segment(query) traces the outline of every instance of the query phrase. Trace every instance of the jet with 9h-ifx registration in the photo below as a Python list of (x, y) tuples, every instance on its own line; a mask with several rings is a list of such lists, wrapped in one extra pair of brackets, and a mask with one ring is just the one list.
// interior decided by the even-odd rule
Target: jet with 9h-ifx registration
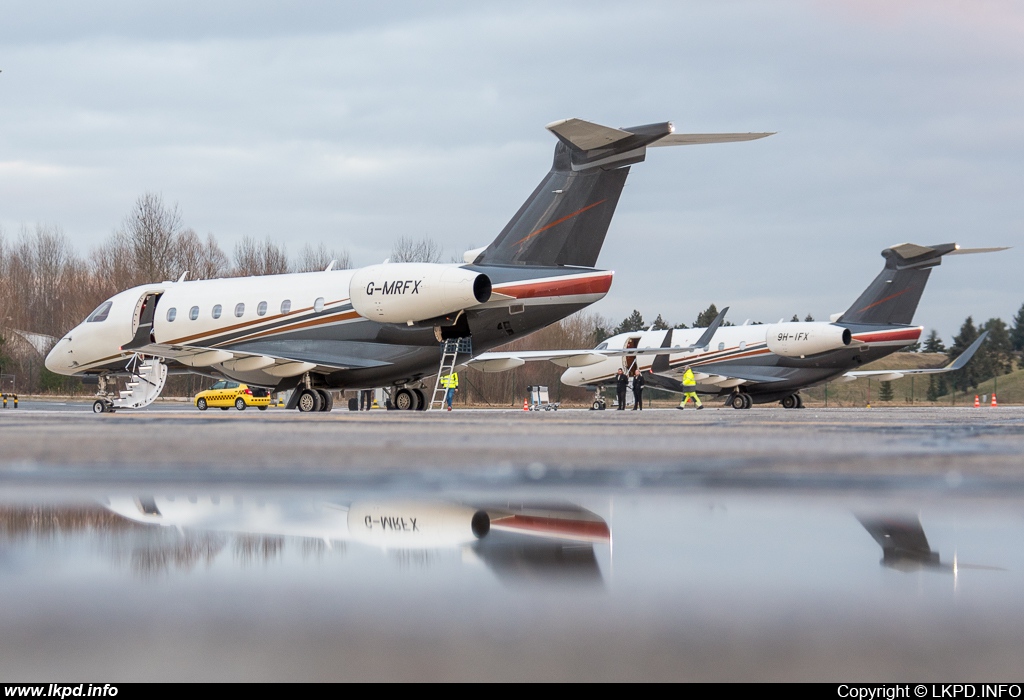
[[(567, 367), (561, 378), (564, 383), (575, 386), (600, 387), (614, 383), (617, 370), (645, 373), (646, 385), (682, 393), (690, 391), (726, 397), (727, 405), (744, 410), (756, 403), (780, 402), (785, 409), (802, 407), (799, 390), (837, 379), (848, 381), (867, 376), (884, 382), (912, 374), (937, 374), (961, 369), (971, 358), (988, 334), (984, 333), (955, 360), (944, 367), (930, 369), (864, 370), (858, 368), (918, 342), (923, 328), (911, 322), (932, 269), (940, 264), (943, 256), (998, 251), (1006, 248), (962, 249), (955, 244), (924, 246), (906, 243), (882, 251), (886, 266), (845, 313), (836, 314), (830, 322), (786, 322), (722, 327), (727, 308), (706, 328), (637, 331), (615, 335), (591, 350), (571, 350), (482, 353), (468, 364), (481, 371), (505, 371), (530, 361), (545, 360)], [(685, 389), (681, 379), (687, 367), (693, 372), (696, 387)], [(593, 407), (603, 408), (600, 396)]]
[[(46, 358), (46, 368), (60, 374), (95, 378), (101, 392), (93, 407), (98, 412), (147, 406), (160, 394), (169, 371), (192, 371), (278, 391), (293, 390), (289, 406), (305, 412), (331, 410), (332, 390), (391, 387), (394, 407), (405, 411), (427, 408), (424, 379), (439, 374), (439, 343), (460, 339), (451, 363), (544, 327), (601, 299), (610, 289), (613, 272), (594, 268), (631, 165), (644, 161), (650, 147), (744, 141), (762, 138), (769, 133), (677, 134), (669, 122), (618, 129), (570, 118), (546, 126), (558, 138), (551, 170), (490, 245), (465, 253), (464, 264), (386, 263), (358, 269), (196, 281), (156, 282), (128, 289), (103, 302), (88, 318), (58, 341)], [(121, 376), (127, 379), (124, 390), (110, 392), (108, 382)]]

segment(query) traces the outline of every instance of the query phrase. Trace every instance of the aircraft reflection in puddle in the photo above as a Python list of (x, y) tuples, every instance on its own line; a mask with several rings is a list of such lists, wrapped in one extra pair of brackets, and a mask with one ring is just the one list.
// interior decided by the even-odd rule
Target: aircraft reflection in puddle
[[(320, 542), (330, 550), (340, 543), (355, 543), (399, 553), (459, 550), (483, 561), (503, 582), (534, 580), (539, 582), (570, 581), (574, 584), (602, 582), (600, 568), (593, 548), (595, 544), (610, 544), (611, 532), (606, 522), (595, 513), (574, 505), (492, 505), (472, 506), (460, 503), (422, 500), (354, 501), (349, 502), (305, 499), (271, 499), (254, 496), (193, 495), (189, 496), (111, 496), (104, 499), (104, 505), (119, 516), (137, 523), (173, 528), (182, 533), (189, 531), (233, 535), (243, 538), (291, 537)], [(280, 545), (271, 541), (261, 544), (265, 553), (273, 553)]]
[(920, 519), (915, 516), (876, 516), (858, 515), (857, 518), (883, 551), (883, 557), (879, 563), (885, 567), (904, 572), (914, 572), (924, 570), (930, 570), (948, 572), (956, 576), (960, 569), (995, 570), (1005, 570), (998, 567), (985, 566), (959, 563), (955, 554), (952, 564), (941, 562), (939, 552), (932, 550), (929, 544)]

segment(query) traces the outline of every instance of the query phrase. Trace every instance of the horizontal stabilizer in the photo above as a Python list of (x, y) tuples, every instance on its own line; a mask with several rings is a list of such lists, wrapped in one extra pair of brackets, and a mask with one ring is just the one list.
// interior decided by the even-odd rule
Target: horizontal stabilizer
[(747, 133), (717, 133), (695, 134), (670, 134), (659, 140), (649, 144), (649, 147), (655, 147), (685, 145), (695, 145), (717, 143), (726, 143), (756, 140), (775, 134), (777, 132), (749, 132)]
[(630, 132), (615, 128), (605, 126), (575, 118), (571, 118), (553, 122), (545, 127), (563, 140), (567, 141), (581, 150), (587, 151), (605, 147), (632, 136)]

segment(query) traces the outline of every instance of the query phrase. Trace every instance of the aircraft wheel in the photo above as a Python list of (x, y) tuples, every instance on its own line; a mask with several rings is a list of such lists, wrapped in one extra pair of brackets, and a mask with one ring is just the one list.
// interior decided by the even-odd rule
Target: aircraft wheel
[(783, 408), (788, 409), (792, 409), (797, 407), (797, 399), (795, 395), (788, 395), (783, 398), (780, 402)]
[(395, 394), (394, 403), (395, 409), (404, 411), (415, 410), (416, 402), (416, 398), (411, 390), (404, 388), (398, 390)]
[(322, 400), (318, 392), (311, 389), (304, 389), (300, 395), (297, 404), (298, 411), (305, 413), (316, 412), (320, 410)]
[(600, 410), (604, 407), (603, 406), (600, 401), (594, 401), (592, 405), (592, 410)]
[(420, 411), (425, 411), (428, 407), (426, 399), (424, 393), (419, 389), (412, 389), (413, 393), (416, 399), (416, 406), (415, 410)]
[(207, 402), (205, 398), (200, 398), (196, 403), (197, 408), (201, 411), (207, 410), (208, 406)]
[(321, 399), (321, 405), (319, 409), (320, 412), (330, 412), (333, 408), (333, 402), (334, 404), (333, 395), (328, 391), (320, 389), (316, 390)]
[(741, 394), (742, 400), (742, 409), (750, 409), (753, 402), (751, 396), (745, 393)]
[(735, 409), (740, 409), (744, 408), (743, 394), (736, 393), (731, 396), (727, 401), (727, 405)]
[(804, 408), (804, 405), (801, 394), (794, 394), (796, 401), (796, 408), (800, 409)]
[(245, 400), (240, 397), (236, 399), (234, 404), (235, 408), (240, 411), (244, 411), (246, 407)]
[(96, 400), (93, 405), (92, 409), (94, 413), (103, 413), (108, 412), (107, 405), (106, 401), (100, 400)]

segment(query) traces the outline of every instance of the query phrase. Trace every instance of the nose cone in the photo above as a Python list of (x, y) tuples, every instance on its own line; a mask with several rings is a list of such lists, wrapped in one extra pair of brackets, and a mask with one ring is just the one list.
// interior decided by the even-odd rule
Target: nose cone
[(69, 375), (74, 373), (71, 370), (72, 355), (71, 350), (71, 342), (69, 337), (65, 337), (58, 341), (56, 345), (52, 348), (46, 357), (44, 363), (46, 368), (53, 373)]

